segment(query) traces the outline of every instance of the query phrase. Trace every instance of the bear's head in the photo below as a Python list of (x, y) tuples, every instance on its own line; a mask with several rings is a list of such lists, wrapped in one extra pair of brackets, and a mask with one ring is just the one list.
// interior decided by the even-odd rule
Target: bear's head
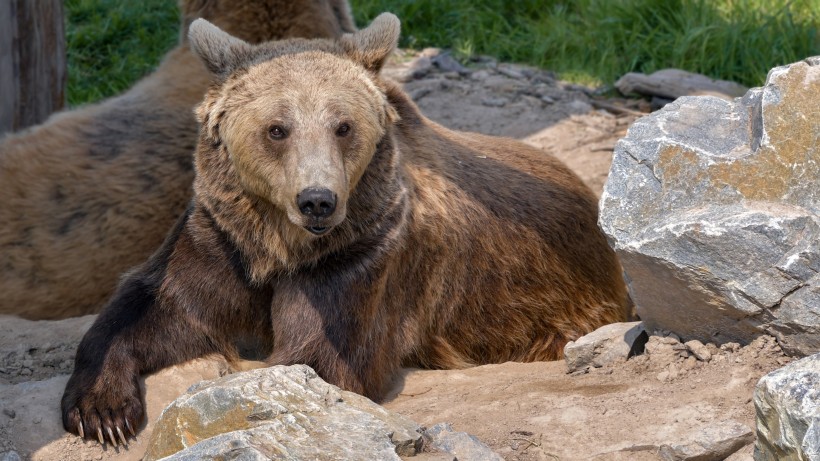
[(301, 238), (313, 239), (329, 232), (346, 219), (348, 201), (390, 126), (397, 118), (396, 110), (389, 104), (377, 73), (396, 46), (400, 29), (398, 17), (383, 13), (368, 27), (335, 40), (304, 40), (296, 39), (252, 45), (233, 37), (202, 19), (192, 22), (189, 38), (192, 47), (215, 77), (215, 82), (196, 112), (201, 126), (201, 142), (210, 143), (230, 164), (233, 177), (225, 181), (238, 181), (244, 193), (266, 202), (285, 215), (293, 230), (298, 227)]

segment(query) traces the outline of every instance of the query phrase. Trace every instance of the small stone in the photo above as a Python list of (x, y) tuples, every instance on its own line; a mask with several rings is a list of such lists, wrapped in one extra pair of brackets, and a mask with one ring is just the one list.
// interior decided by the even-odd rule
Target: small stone
[(696, 363), (697, 365), (698, 361), (694, 356), (690, 356), (685, 360), (683, 365), (684, 369), (689, 370), (696, 368)]
[(36, 424), (40, 424), (42, 422), (42, 418), (41, 416), (37, 416), (33, 418), (33, 423)]
[(545, 95), (544, 95), (539, 98), (542, 100), (542, 101), (548, 104), (553, 104), (557, 101), (555, 99), (549, 96)]
[(662, 371), (657, 375), (657, 379), (662, 382), (665, 382), (669, 380), (670, 379), (670, 375), (669, 371)]
[(597, 368), (628, 359), (631, 356), (643, 353), (644, 347), (648, 338), (640, 322), (632, 322), (630, 323), (617, 323), (606, 325), (567, 344), (564, 349), (564, 356), (569, 372), (592, 366)]
[(443, 72), (455, 72), (461, 74), (469, 74), (470, 71), (449, 54), (444, 53), (436, 56), (432, 58), (433, 64), (437, 67)]
[(727, 351), (732, 353), (737, 352), (741, 348), (740, 344), (739, 344), (735, 342), (729, 342), (721, 345), (720, 348), (723, 351)]
[(10, 418), (12, 418), (12, 419), (16, 417), (16, 413), (15, 410), (7, 408), (4, 408), (3, 410), (3, 414), (4, 414)]
[(4, 453), (0, 454), (0, 461), (21, 461), (22, 458), (20, 456), (17, 452), (12, 450)]
[(712, 355), (709, 350), (704, 344), (697, 340), (690, 340), (685, 343), (686, 346), (693, 355), (699, 360), (706, 362), (710, 362)]
[(584, 101), (580, 100), (574, 100), (569, 103), (569, 107), (572, 112), (579, 114), (585, 114), (593, 110), (593, 107), (588, 103)]
[(516, 79), (524, 79), (526, 75), (512, 68), (505, 66), (499, 66), (497, 69), (498, 72), (508, 77)]
[(425, 56), (421, 56), (413, 61), (410, 66), (411, 71), (410, 74), (413, 79), (418, 79), (422, 78), (428, 74), (431, 70), (433, 66), (432, 59)]
[(482, 105), (490, 107), (503, 107), (509, 103), (509, 101), (507, 98), (499, 97), (486, 97), (481, 100)]

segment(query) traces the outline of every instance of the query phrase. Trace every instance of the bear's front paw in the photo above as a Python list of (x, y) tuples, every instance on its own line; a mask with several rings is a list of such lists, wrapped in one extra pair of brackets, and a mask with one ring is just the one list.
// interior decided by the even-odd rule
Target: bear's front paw
[(103, 445), (107, 438), (115, 447), (120, 443), (127, 445), (126, 433), (135, 436), (136, 430), (143, 421), (144, 411), (140, 396), (140, 389), (136, 375), (130, 379), (107, 379), (100, 377), (96, 379), (87, 379), (75, 373), (68, 382), (61, 403), (64, 429), (83, 438), (95, 438)]

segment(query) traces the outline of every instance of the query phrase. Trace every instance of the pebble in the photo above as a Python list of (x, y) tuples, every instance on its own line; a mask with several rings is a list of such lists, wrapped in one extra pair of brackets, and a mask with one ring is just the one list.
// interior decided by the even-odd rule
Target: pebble
[(0, 454), (0, 461), (21, 461), (21, 457), (20, 456), (17, 452), (12, 450), (2, 454)]
[(525, 78), (524, 74), (513, 69), (508, 67), (498, 67), (497, 70), (500, 73), (508, 77), (516, 79), (523, 79)]
[(3, 414), (4, 414), (10, 418), (12, 418), (12, 419), (16, 417), (16, 411), (12, 409), (6, 408), (3, 409)]
[(740, 348), (740, 344), (733, 342), (728, 342), (730, 343), (725, 343), (720, 346), (720, 350), (725, 351), (733, 352), (737, 352)]
[(482, 105), (493, 107), (504, 107), (510, 101), (506, 98), (500, 97), (486, 97), (481, 100)]
[(432, 58), (433, 62), (441, 71), (446, 72), (469, 73), (469, 70), (461, 64), (454, 58), (448, 54), (440, 54)]
[(705, 362), (709, 362), (712, 358), (712, 354), (709, 350), (704, 344), (697, 340), (691, 340), (685, 343), (685, 345), (689, 350), (697, 359)]
[(541, 96), (540, 100), (541, 99), (544, 102), (548, 104), (553, 104), (557, 101), (556, 100), (549, 96), (544, 95), (546, 96)]

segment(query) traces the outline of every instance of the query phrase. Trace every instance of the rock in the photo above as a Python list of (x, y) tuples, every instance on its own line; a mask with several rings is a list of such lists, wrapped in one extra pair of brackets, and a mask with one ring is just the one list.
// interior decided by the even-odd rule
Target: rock
[(481, 101), (482, 105), (490, 107), (503, 107), (509, 103), (509, 99), (502, 97), (484, 97)]
[(432, 58), (432, 63), (443, 72), (455, 72), (462, 75), (469, 75), (471, 71), (460, 63), (448, 53), (440, 53)]
[(660, 364), (667, 364), (675, 361), (678, 356), (676, 346), (680, 346), (680, 343), (669, 337), (665, 337), (654, 335), (649, 337), (644, 347), (645, 353), (653, 363)]
[(696, 434), (692, 440), (671, 444), (662, 444), (659, 451), (660, 458), (667, 461), (722, 461), (748, 444), (754, 441), (753, 432), (746, 426), (734, 421), (726, 421), (713, 426), (705, 428)]
[(580, 99), (572, 100), (568, 105), (568, 107), (571, 112), (575, 114), (585, 114), (593, 110), (592, 105)]
[(757, 443), (754, 456), (756, 461), (820, 461), (820, 353), (798, 360), (761, 378), (754, 392), (754, 403), (756, 411)]
[(512, 67), (506, 65), (497, 67), (497, 71), (503, 75), (515, 79), (524, 79), (525, 75), (518, 70)]
[(820, 66), (802, 62), (771, 70), (765, 87), (751, 90), (743, 98), (731, 102), (712, 97), (682, 97), (660, 111), (636, 121), (615, 148), (612, 168), (601, 199), (600, 223), (620, 257), (637, 311), (647, 330), (667, 329), (685, 338), (720, 344), (733, 341), (744, 345), (765, 332), (776, 337), (787, 354), (807, 355), (820, 350), (820, 190), (820, 120), (816, 108), (820, 95)]
[(648, 338), (641, 322), (608, 324), (574, 341), (569, 342), (564, 349), (564, 356), (569, 373), (591, 366), (598, 368), (615, 362), (619, 360), (626, 360), (629, 356), (642, 353)]
[(503, 461), (503, 458), (475, 437), (464, 432), (455, 432), (449, 423), (439, 423), (425, 430), (423, 434), (427, 446), (435, 450), (446, 453), (451, 455), (460, 461)]
[(615, 83), (615, 87), (622, 93), (626, 95), (636, 93), (643, 95), (659, 97), (668, 100), (673, 100), (682, 96), (689, 96), (708, 95), (715, 96), (725, 99), (730, 99), (744, 95), (749, 89), (735, 82), (713, 79), (703, 75), (676, 69), (663, 69), (648, 75), (640, 73), (628, 73), (623, 76)]
[(687, 349), (700, 361), (707, 362), (711, 360), (712, 354), (707, 346), (697, 340), (692, 340), (685, 343)]
[(0, 454), (0, 461), (21, 461), (21, 458), (18, 453), (12, 450), (4, 453)]
[(244, 459), (340, 459), (355, 460), (396, 459), (400, 456), (413, 456), (421, 447), (422, 440), (418, 425), (402, 416), (388, 411), (363, 397), (324, 382), (312, 369), (304, 365), (278, 366), (239, 373), (196, 385), (164, 410), (152, 435), (145, 457), (146, 461), (167, 457), (171, 460), (221, 459), (242, 455)]

